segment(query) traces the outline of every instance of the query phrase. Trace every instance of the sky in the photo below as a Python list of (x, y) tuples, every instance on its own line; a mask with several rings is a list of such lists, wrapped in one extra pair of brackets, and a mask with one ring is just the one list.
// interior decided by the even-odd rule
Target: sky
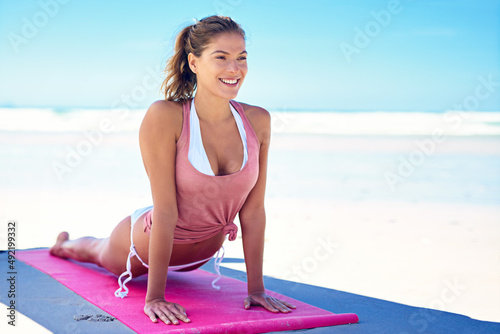
[(198, 19), (215, 14), (230, 16), (246, 30), (249, 72), (236, 100), (274, 110), (384, 110), (393, 111), (500, 110), (500, 0), (371, 0), (323, 0), (297, 1), (229, 0), (166, 1), (28, 0), (18, 1), (0, 0), (0, 106), (14, 107), (93, 108), (112, 108), (120, 106), (146, 108), (154, 101), (162, 98), (159, 92), (166, 60), (171, 53), (175, 36), (185, 26)]

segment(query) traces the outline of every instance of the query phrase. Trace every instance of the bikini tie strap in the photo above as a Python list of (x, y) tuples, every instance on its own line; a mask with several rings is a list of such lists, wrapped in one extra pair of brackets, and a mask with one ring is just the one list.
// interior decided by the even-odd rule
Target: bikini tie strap
[[(129, 290), (126, 286), (127, 283), (131, 280), (132, 280), (131, 263), (131, 258), (134, 256), (135, 248), (131, 245), (129, 254), (127, 259), (126, 266), (126, 271), (121, 274), (118, 279), (119, 288), (115, 291), (115, 296), (123, 299), (125, 297), (128, 295)], [(124, 280), (122, 283), (122, 278), (124, 278)], [(127, 279), (125, 277), (128, 275)]]
[(214, 263), (214, 268), (218, 276), (212, 281), (212, 287), (216, 290), (220, 290), (220, 286), (216, 285), (217, 282), (221, 279), (220, 266), (221, 263), (224, 258), (225, 252), (223, 245), (218, 251), (215, 256)]
[(228, 236), (229, 241), (233, 241), (236, 239), (237, 235), (238, 229), (237, 225), (233, 224), (235, 223), (231, 221), (232, 222), (228, 222), (223, 228), (223, 234), (229, 234), (229, 238)]
[[(126, 286), (127, 283), (132, 280), (131, 263), (131, 258), (135, 256), (146, 268), (150, 267), (139, 257), (137, 252), (133, 243), (132, 242), (126, 264), (126, 271), (121, 274), (118, 279), (119, 288), (115, 292), (115, 296), (123, 299), (125, 297), (128, 295), (129, 290)], [(122, 278), (125, 280), (122, 282)], [(127, 279), (125, 277), (128, 275)]]

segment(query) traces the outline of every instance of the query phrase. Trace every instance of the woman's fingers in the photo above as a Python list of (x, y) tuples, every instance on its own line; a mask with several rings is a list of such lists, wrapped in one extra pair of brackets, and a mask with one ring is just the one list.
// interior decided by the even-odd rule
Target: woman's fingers
[(291, 304), (273, 297), (266, 295), (253, 295), (245, 298), (244, 305), (245, 309), (249, 309), (251, 305), (260, 305), (269, 311), (275, 313), (279, 312), (286, 313), (290, 313), (292, 308), (297, 308)]
[(171, 322), (168, 316), (163, 312), (158, 312), (160, 313), (159, 316), (160, 320), (162, 320), (165, 324), (170, 325), (171, 323)]
[(250, 297), (247, 297), (244, 301), (244, 307), (245, 309), (249, 309), (251, 305)]
[(158, 314), (161, 320), (167, 324), (173, 323), (174, 324), (178, 324), (178, 321), (174, 314), (168, 309), (166, 305), (161, 305), (159, 310), (158, 311), (157, 315)]
[(247, 309), (252, 305), (258, 305), (262, 306), (269, 311), (275, 313), (279, 312), (279, 310), (270, 303), (267, 296), (259, 296), (254, 298), (250, 296), (245, 299), (245, 308)]
[(187, 315), (186, 310), (185, 308), (178, 304), (175, 304), (177, 309), (178, 309), (182, 314)]
[(175, 303), (173, 303), (169, 305), (170, 307), (169, 309), (172, 314), (176, 317), (176, 319), (182, 320), (184, 322), (190, 322), (190, 319), (187, 317), (185, 309), (180, 305)]
[(280, 304), (287, 312), (291, 312), (291, 309), (295, 309), (297, 307), (285, 301), (275, 298), (273, 299)]
[(150, 310), (145, 310), (146, 315), (149, 316), (150, 320), (155, 323), (157, 322), (157, 318), (155, 313), (152, 310), (148, 309)]
[(154, 323), (158, 322), (158, 318), (166, 324), (175, 324), (175, 325), (179, 324), (179, 320), (182, 320), (184, 322), (190, 322), (190, 320), (187, 316), (183, 307), (178, 304), (174, 303), (166, 302), (161, 302), (156, 304), (145, 307), (145, 313), (150, 319)]
[(296, 306), (285, 301), (281, 301), (280, 299), (280, 303), (281, 302), (288, 307), (294, 309), (296, 308)]
[(278, 313), (279, 311), (279, 309), (275, 308), (272, 304), (267, 301), (266, 301), (260, 305), (264, 306), (268, 311), (270, 311), (274, 313)]
[(166, 323), (167, 324), (171, 324), (178, 325), (180, 320), (186, 323), (190, 322), (190, 320), (187, 316), (181, 309), (180, 305), (171, 303), (167, 306), (162, 305), (164, 306), (161, 308), (160, 315), (160, 319)]
[(279, 300), (274, 298), (269, 298), (269, 300), (270, 304), (278, 310), (283, 313), (289, 313), (291, 310), (289, 308), (282, 304), (283, 303)]

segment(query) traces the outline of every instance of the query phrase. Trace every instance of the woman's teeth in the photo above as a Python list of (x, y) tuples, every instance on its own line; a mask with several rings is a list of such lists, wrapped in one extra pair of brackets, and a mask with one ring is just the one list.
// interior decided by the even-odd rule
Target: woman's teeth
[(230, 84), (236, 84), (238, 81), (238, 79), (228, 80), (230, 79), (220, 79), (223, 83)]

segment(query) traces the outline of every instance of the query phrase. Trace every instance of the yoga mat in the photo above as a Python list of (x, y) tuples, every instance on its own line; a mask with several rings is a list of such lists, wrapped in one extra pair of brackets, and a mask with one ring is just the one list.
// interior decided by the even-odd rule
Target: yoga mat
[(114, 296), (114, 291), (118, 288), (117, 277), (104, 269), (92, 264), (85, 264), (70, 260), (66, 260), (51, 256), (47, 249), (37, 250), (16, 251), (16, 259), (36, 268), (49, 275), (85, 299), (107, 312), (138, 333), (158, 333), (162, 332), (177, 333), (261, 333), (311, 328), (353, 323), (359, 322), (356, 314), (336, 314), (267, 290), (266, 293), (294, 304), (297, 308), (290, 313), (272, 313), (261, 307), (252, 306), (249, 311), (244, 309), (243, 302), (247, 295), (245, 282), (222, 276), (218, 283), (220, 290), (214, 290), (210, 283), (217, 276), (200, 269), (188, 272), (169, 272), (166, 293), (167, 300), (178, 303), (186, 308), (191, 323), (181, 323), (177, 325), (167, 325), (162, 322), (152, 323), (143, 311), (144, 303), (147, 287), (147, 275), (135, 278), (126, 285), (130, 290), (127, 297), (122, 299)]

